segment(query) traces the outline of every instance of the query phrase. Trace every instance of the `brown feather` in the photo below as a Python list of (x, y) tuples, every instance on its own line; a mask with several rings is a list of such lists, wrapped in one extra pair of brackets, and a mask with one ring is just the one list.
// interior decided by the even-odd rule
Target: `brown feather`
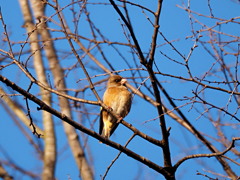
[[(107, 88), (104, 94), (103, 100), (104, 104), (111, 108), (113, 112), (114, 112), (119, 116), (123, 118), (129, 113), (131, 106), (131, 94), (123, 84), (121, 84), (123, 79), (121, 76), (116, 75), (109, 78)], [(115, 118), (105, 110), (101, 110), (100, 115), (100, 120), (99, 133), (106, 137), (107, 138), (109, 138), (115, 130), (119, 124), (118, 122), (117, 124), (117, 119)]]

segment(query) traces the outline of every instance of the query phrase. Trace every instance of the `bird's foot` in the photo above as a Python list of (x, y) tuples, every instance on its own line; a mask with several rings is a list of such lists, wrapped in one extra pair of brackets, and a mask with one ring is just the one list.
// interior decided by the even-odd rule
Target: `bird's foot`
[(108, 111), (113, 111), (113, 110), (109, 105), (107, 108)]
[(123, 117), (119, 116), (118, 117), (117, 123), (120, 123), (123, 119)]

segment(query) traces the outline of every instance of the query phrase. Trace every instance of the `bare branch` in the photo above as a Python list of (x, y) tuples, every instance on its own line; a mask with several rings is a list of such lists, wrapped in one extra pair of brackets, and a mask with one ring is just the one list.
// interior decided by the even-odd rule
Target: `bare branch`
[(186, 156), (177, 162), (174, 166), (175, 169), (177, 169), (181, 164), (187, 160), (196, 158), (205, 157), (210, 157), (221, 156), (228, 152), (229, 151), (233, 148), (234, 148), (235, 144), (235, 140), (236, 141), (240, 140), (240, 137), (234, 137), (236, 138), (232, 138), (232, 142), (231, 143), (224, 151), (210, 154), (198, 154)]

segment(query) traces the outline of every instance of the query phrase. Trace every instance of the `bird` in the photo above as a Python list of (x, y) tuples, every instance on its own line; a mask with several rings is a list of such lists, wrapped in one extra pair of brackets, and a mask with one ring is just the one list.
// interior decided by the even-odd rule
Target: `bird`
[[(103, 102), (112, 112), (116, 113), (119, 118), (123, 118), (127, 116), (131, 108), (132, 98), (132, 94), (130, 93), (125, 85), (126, 85), (127, 80), (122, 77), (119, 75), (113, 75), (108, 79), (106, 91), (104, 93), (103, 98)], [(101, 135), (108, 139), (110, 138), (110, 137), (118, 126), (119, 124), (118, 119), (113, 116), (108, 112), (102, 108), (101, 109), (100, 113), (99, 134)]]

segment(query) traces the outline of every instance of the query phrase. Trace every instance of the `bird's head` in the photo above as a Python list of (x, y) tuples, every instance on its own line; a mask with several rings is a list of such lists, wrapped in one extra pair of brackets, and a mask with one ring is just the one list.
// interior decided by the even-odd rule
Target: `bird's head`
[(126, 85), (124, 84), (128, 81), (122, 77), (118, 75), (114, 75), (110, 77), (108, 81), (108, 87), (121, 86)]

